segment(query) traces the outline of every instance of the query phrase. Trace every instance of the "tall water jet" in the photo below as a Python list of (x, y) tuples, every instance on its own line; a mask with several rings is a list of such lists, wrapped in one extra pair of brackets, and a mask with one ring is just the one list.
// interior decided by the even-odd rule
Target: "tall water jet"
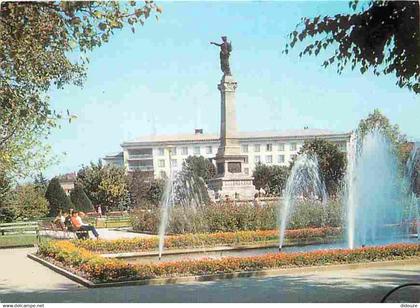
[(279, 201), (279, 219), (280, 223), (279, 230), (279, 251), (283, 247), (285, 231), (290, 217), (293, 212), (294, 206), (298, 198), (305, 198), (315, 200), (320, 200), (325, 204), (327, 201), (327, 195), (325, 185), (320, 176), (317, 157), (313, 155), (302, 154), (297, 157), (292, 168), (286, 184), (286, 190), (285, 188), (283, 207)]
[(420, 239), (419, 235), (420, 215), (420, 144), (415, 142), (409, 158), (407, 161), (406, 170), (406, 178), (408, 185), (409, 202), (408, 223), (408, 232), (412, 233)]
[(168, 223), (170, 210), (174, 203), (174, 173), (171, 167), (170, 170), (170, 174), (165, 184), (165, 188), (162, 196), (161, 203), (161, 216), (159, 230), (159, 261), (162, 255), (164, 244), (164, 239), (166, 230)]
[(346, 178), (346, 197), (348, 244), (349, 248), (370, 244), (374, 244), (379, 240), (393, 241), (399, 234), (399, 227), (402, 221), (405, 198), (402, 185), (402, 177), (398, 158), (390, 141), (380, 130), (372, 130), (362, 140), (358, 137), (352, 137), (348, 157), (348, 168)]

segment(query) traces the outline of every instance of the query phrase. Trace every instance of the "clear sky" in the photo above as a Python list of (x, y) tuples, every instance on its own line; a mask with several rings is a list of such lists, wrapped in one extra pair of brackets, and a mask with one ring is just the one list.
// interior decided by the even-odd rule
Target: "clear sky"
[(159, 20), (149, 19), (144, 27), (138, 26), (134, 35), (129, 28), (115, 32), (109, 43), (92, 52), (88, 69), (88, 77), (83, 88), (68, 87), (63, 90), (51, 92), (51, 101), (54, 108), (64, 112), (67, 108), (79, 118), (70, 124), (62, 122), (62, 128), (54, 131), (48, 141), (53, 146), (54, 154), (61, 156), (60, 163), (49, 168), (46, 175), (50, 177), (55, 175), (78, 170), (82, 166), (107, 154), (120, 151), (121, 142), (143, 135), (192, 132), (197, 126), (206, 132), (219, 133), (220, 99), (217, 85), (221, 77), (218, 48), (208, 41), (220, 41), (220, 35), (227, 35), (232, 42), (231, 70), (238, 83), (237, 96), (237, 113), (239, 130), (244, 131), (278, 130), (308, 127), (328, 129), (340, 132), (350, 131), (356, 127), (360, 119), (365, 117), (377, 107), (411, 138), (420, 139), (420, 98), (407, 90), (396, 87), (394, 76), (375, 77), (371, 74), (362, 75), (357, 71), (346, 70), (342, 75), (337, 75), (334, 68), (324, 69), (321, 64), (329, 52), (313, 57), (298, 58), (301, 45), (286, 56), (281, 52), (288, 40), (287, 36), (295, 27), (302, 17), (348, 12), (348, 2), (295, 1), (201, 2), (158, 2), (164, 8)]

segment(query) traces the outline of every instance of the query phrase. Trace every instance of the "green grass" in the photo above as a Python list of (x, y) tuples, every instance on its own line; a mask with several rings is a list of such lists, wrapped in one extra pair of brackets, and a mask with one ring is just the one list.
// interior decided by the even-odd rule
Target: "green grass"
[(0, 248), (14, 247), (19, 246), (23, 246), (32, 245), (36, 243), (37, 239), (35, 234), (18, 234), (14, 235), (7, 235), (1, 236), (0, 234)]

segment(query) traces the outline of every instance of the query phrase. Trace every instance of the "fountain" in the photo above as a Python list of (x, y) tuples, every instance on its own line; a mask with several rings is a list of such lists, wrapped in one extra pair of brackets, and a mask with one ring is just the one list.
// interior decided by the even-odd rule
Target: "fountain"
[(345, 201), (347, 209), (347, 236), (349, 249), (364, 245), (394, 241), (401, 235), (401, 226), (406, 198), (403, 187), (403, 177), (401, 173), (398, 158), (392, 145), (386, 136), (380, 130), (376, 129), (368, 133), (362, 140), (359, 136), (352, 136), (348, 157), (348, 167), (346, 179), (346, 196)]
[(319, 174), (318, 161), (315, 155), (301, 154), (294, 163), (287, 181), (284, 196), (283, 207), (280, 200), (279, 205), (280, 222), (279, 231), (279, 250), (281, 250), (283, 245), (285, 232), (290, 215), (293, 213), (293, 208), (298, 198), (308, 198), (314, 200), (321, 200), (324, 205), (327, 201), (327, 195), (325, 185)]
[[(419, 188), (418, 181), (420, 181), (420, 176), (419, 172), (420, 168), (420, 147), (418, 143), (414, 143), (414, 145), (409, 158), (407, 162), (406, 169), (406, 176), (408, 189), (408, 193), (410, 194), (409, 206), (408, 219), (409, 224), (407, 232), (413, 232), (413, 235), (419, 239), (420, 209), (420, 193)], [(414, 227), (410, 230), (410, 224), (412, 223)]]

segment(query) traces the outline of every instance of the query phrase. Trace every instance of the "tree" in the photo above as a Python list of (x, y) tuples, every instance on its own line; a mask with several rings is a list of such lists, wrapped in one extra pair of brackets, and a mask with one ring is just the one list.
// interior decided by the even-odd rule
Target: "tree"
[(154, 205), (158, 205), (161, 199), (163, 193), (164, 185), (164, 181), (160, 180), (153, 179), (153, 174), (149, 174), (149, 172), (141, 171), (134, 171), (129, 173), (127, 178), (128, 186), (128, 190), (130, 194), (130, 198), (132, 202), (135, 207), (144, 207), (145, 203), (149, 203)]
[(46, 190), (48, 186), (48, 180), (43, 176), (42, 172), (36, 175), (35, 174), (34, 181), (34, 185), (37, 190), (41, 192), (45, 195)]
[(255, 187), (259, 190), (261, 188), (265, 190), (267, 194), (272, 195), (281, 196), (284, 189), (286, 185), (287, 179), (289, 175), (289, 168), (284, 166), (272, 165), (265, 165), (260, 163), (256, 167), (253, 173)]
[(84, 212), (90, 212), (94, 210), (94, 208), (91, 201), (90, 200), (87, 196), (83, 189), (79, 184), (75, 184), (74, 188), (70, 193), (70, 199), (76, 210)]
[(396, 84), (400, 87), (405, 87), (420, 94), (420, 64), (419, 60), (420, 48), (419, 17), (419, 1), (372, 1), (366, 2), (360, 7), (358, 6), (359, 0), (352, 0), (349, 5), (353, 12), (352, 14), (338, 14), (334, 16), (317, 16), (313, 18), (302, 18), (302, 22), (296, 26), (296, 30), (289, 34), (290, 40), (285, 49), (286, 54), (299, 41), (310, 40), (310, 42), (298, 56), (309, 55), (318, 55), (321, 50), (331, 46), (335, 47), (334, 55), (322, 62), (325, 68), (334, 63), (337, 65), (337, 71), (340, 75), (348, 63), (352, 69), (359, 67), (362, 74), (372, 68), (374, 75), (387, 74), (395, 74), (397, 80)]
[(44, 217), (49, 213), (48, 202), (41, 192), (37, 190), (33, 184), (26, 184), (17, 187), (14, 192), (11, 202), (11, 206), (14, 210), (15, 215), (15, 219), (23, 219), (21, 220), (32, 219), (30, 220), (38, 219)]
[[(19, 175), (25, 175), (28, 170), (38, 170), (49, 162), (44, 154), (49, 149), (41, 143), (41, 138), (47, 136), (52, 128), (57, 127), (57, 121), (64, 116), (54, 111), (49, 104), (48, 92), (53, 86), (60, 89), (69, 84), (81, 86), (86, 76), (87, 53), (107, 42), (116, 29), (120, 29), (129, 23), (134, 33), (136, 24), (143, 24), (148, 17), (162, 11), (151, 0), (138, 5), (135, 1), (126, 2), (110, 1), (105, 2), (99, 1), (60, 2), (56, 1), (32, 2), (9, 2), (1, 1), (0, 6), (0, 96), (0, 167), (5, 170), (12, 171)], [(70, 120), (74, 117), (67, 111), (66, 118)]]
[(202, 156), (189, 156), (183, 163), (181, 171), (177, 174), (175, 182), (175, 188), (176, 202), (184, 204), (189, 204), (194, 201), (199, 204), (206, 203), (210, 201), (206, 184), (208, 180), (214, 177), (216, 173), (216, 169), (209, 159)]
[(210, 160), (202, 156), (189, 156), (183, 163), (182, 170), (190, 175), (193, 175), (202, 179), (207, 182), (210, 179), (214, 177), (216, 173), (216, 169), (214, 165), (212, 164)]
[(315, 140), (305, 141), (298, 153), (298, 155), (304, 153), (314, 155), (317, 157), (319, 166), (320, 175), (325, 184), (328, 193), (330, 197), (336, 196), (339, 191), (346, 169), (346, 159), (345, 154), (339, 150), (338, 146), (324, 139), (313, 139)]
[(128, 205), (129, 201), (129, 196), (127, 182), (124, 168), (111, 165), (103, 166), (100, 160), (97, 164), (91, 162), (90, 166), (84, 167), (77, 173), (76, 183), (81, 185), (89, 199), (96, 205), (101, 204), (104, 211), (111, 209), (120, 209)]
[(410, 148), (406, 146), (407, 144), (407, 140), (405, 135), (401, 133), (398, 124), (392, 125), (389, 119), (385, 116), (376, 108), (373, 113), (369, 114), (367, 118), (360, 121), (357, 130), (357, 136), (363, 140), (364, 136), (373, 130), (378, 130), (382, 132), (391, 142), (394, 146), (397, 154), (404, 165), (407, 160), (410, 153)]
[(10, 179), (5, 173), (1, 172), (0, 173), (0, 222), (10, 222), (14, 220), (15, 218), (15, 212), (13, 208), (11, 207), (10, 202), (11, 192), (12, 188), (12, 184)]
[(54, 178), (50, 180), (45, 196), (49, 203), (49, 216), (53, 217), (57, 215), (60, 209), (64, 211), (68, 211), (72, 206), (71, 201), (65, 193), (59, 182), (58, 178), (54, 177)]

